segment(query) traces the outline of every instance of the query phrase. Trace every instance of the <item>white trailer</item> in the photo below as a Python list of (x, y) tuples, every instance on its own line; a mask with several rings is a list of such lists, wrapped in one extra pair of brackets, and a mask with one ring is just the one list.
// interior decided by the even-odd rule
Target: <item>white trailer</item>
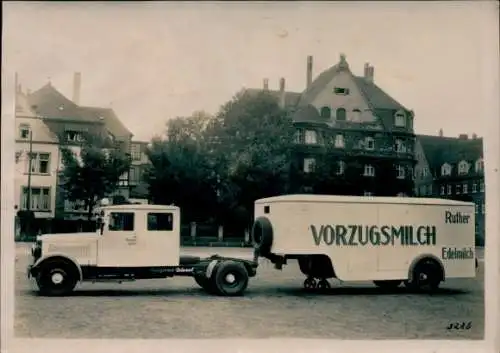
[(251, 235), (258, 255), (270, 259), (279, 270), (290, 259), (298, 260), (301, 272), (308, 277), (304, 282), (304, 288), (326, 288), (330, 286), (327, 279), (336, 278), (342, 281), (373, 281), (375, 285), (385, 288), (396, 288), (403, 282), (408, 288), (435, 290), (443, 280), (450, 278), (475, 278), (477, 266), (475, 254), (475, 207), (473, 203), (441, 199), (421, 198), (338, 196), (324, 195), (286, 195), (257, 200), (255, 204), (255, 219)]
[(98, 210), (98, 230), (93, 233), (49, 234), (38, 236), (32, 250), (33, 261), (28, 268), (28, 278), (34, 278), (41, 294), (51, 296), (69, 295), (79, 282), (117, 282), (164, 278), (178, 276), (191, 276), (204, 289), (209, 293), (226, 296), (242, 295), (248, 284), (249, 278), (256, 275), (257, 262), (240, 259), (222, 257), (215, 255), (204, 258), (180, 255), (180, 208), (173, 206), (139, 204), (123, 205), (105, 206)]

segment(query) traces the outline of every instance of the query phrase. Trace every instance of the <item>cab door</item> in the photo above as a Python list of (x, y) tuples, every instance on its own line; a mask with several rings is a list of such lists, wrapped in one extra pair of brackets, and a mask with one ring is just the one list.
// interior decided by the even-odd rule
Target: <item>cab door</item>
[(180, 230), (179, 213), (175, 211), (155, 210), (146, 210), (145, 217), (146, 228), (144, 234), (141, 234), (141, 239), (147, 247), (148, 259), (150, 266), (178, 266), (180, 259)]
[(99, 240), (97, 265), (100, 267), (140, 267), (149, 265), (148, 255), (144, 247), (144, 242), (142, 242), (139, 235), (142, 225), (140, 214), (131, 210), (113, 210), (105, 216), (106, 221), (103, 226), (102, 236)]

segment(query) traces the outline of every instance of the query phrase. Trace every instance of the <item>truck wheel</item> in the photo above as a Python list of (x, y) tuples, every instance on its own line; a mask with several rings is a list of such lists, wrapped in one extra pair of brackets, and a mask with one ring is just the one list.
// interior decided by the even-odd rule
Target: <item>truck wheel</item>
[(400, 280), (386, 280), (382, 281), (373, 281), (374, 284), (378, 287), (382, 289), (388, 289), (388, 290), (397, 288), (398, 287), (399, 287), (402, 281)]
[(225, 296), (238, 296), (243, 294), (248, 285), (249, 279), (248, 273), (244, 265), (238, 262), (232, 261), (224, 261), (217, 266), (213, 277), (213, 284), (217, 291), (217, 294)]
[(205, 276), (203, 275), (195, 275), (194, 278), (196, 283), (204, 290), (208, 293), (210, 294), (214, 294), (215, 293), (215, 289), (213, 285), (213, 281), (212, 281)]
[(426, 290), (430, 292), (434, 291), (438, 288), (441, 281), (440, 270), (439, 265), (435, 263), (435, 261), (428, 260), (420, 263), (416, 265), (413, 271), (413, 277), (412, 281), (405, 281), (405, 286), (412, 290)]
[(49, 296), (62, 296), (70, 294), (76, 286), (78, 280), (73, 268), (68, 264), (56, 262), (57, 263), (48, 263), (41, 268), (36, 279), (39, 290), (42, 295)]

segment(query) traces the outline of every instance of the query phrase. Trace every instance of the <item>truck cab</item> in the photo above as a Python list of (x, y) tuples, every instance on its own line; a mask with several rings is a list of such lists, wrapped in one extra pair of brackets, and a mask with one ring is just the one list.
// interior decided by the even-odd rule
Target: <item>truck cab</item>
[[(228, 295), (240, 295), (247, 286), (248, 278), (256, 274), (256, 263), (244, 260), (223, 258), (216, 255), (204, 259), (193, 256), (180, 256), (180, 209), (175, 206), (140, 204), (125, 204), (99, 207), (96, 211), (96, 231), (91, 233), (47, 234), (39, 236), (32, 248), (33, 263), (28, 267), (28, 278), (35, 278), (41, 294), (54, 295), (64, 295), (70, 293), (78, 282), (89, 281), (93, 282), (112, 281), (120, 282), (141, 279), (153, 279), (177, 276), (192, 276), (200, 286), (208, 291)], [(232, 279), (233, 284), (223, 282)]]

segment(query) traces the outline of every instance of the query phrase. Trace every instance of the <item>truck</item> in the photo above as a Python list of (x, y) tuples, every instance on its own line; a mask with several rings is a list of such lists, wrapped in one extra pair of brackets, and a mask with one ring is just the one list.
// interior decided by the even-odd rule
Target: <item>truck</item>
[(251, 260), (223, 257), (216, 254), (208, 257), (186, 256), (180, 254), (180, 208), (175, 206), (141, 204), (109, 205), (105, 202), (97, 208), (96, 217), (97, 230), (91, 233), (47, 234), (38, 236), (31, 250), (32, 260), (27, 270), (28, 279), (35, 281), (40, 294), (48, 296), (64, 296), (69, 294), (82, 282), (121, 282), (145, 279), (157, 279), (178, 276), (192, 276), (196, 283), (208, 293), (223, 296), (233, 296), (242, 295), (246, 289), (250, 278), (255, 276), (258, 263), (255, 259)]
[(435, 291), (446, 278), (475, 278), (478, 265), (475, 253), (475, 203), (442, 199), (406, 197), (311, 195), (302, 194), (276, 196), (257, 200), (254, 204), (254, 220), (251, 234), (258, 257), (265, 257), (279, 270), (291, 260), (297, 261), (301, 272), (306, 276), (303, 285), (307, 290), (330, 289), (329, 279), (336, 279), (341, 282), (368, 281), (381, 288), (392, 289), (399, 287), (402, 283), (411, 290)]

